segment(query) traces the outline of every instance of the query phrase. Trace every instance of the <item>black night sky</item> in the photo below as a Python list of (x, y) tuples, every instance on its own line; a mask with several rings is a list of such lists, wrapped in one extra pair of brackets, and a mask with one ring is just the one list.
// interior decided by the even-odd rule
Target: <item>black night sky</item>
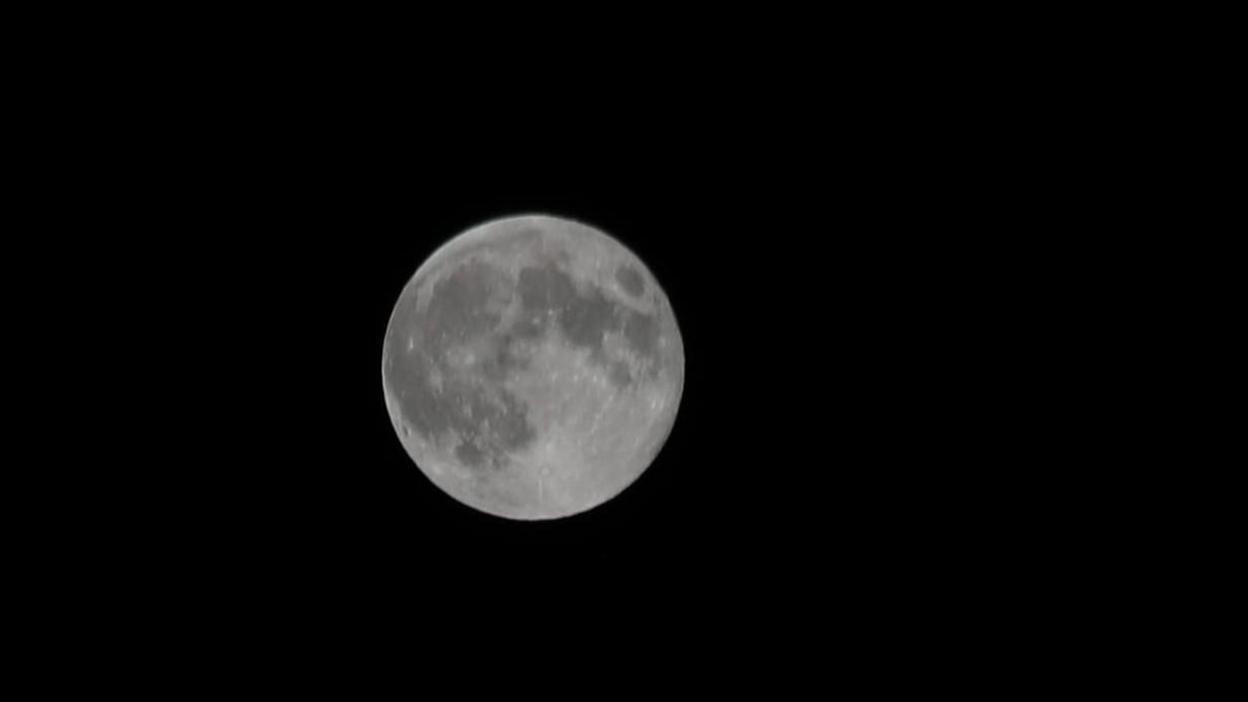
[[(149, 361), (170, 369), (169, 396), (191, 398), (158, 413), (177, 430), (147, 433), (159, 467), (140, 497), (153, 512), (134, 525), (156, 547), (228, 589), (247, 581), (281, 601), (390, 601), (394, 594), (432, 617), (440, 598), (529, 587), (628, 602), (653, 599), (675, 608), (760, 596), (782, 604), (829, 585), (828, 574), (851, 592), (880, 595), (925, 572), (946, 572), (997, 548), (982, 520), (1011, 510), (1015, 492), (985, 503), (977, 497), (995, 481), (1009, 414), (992, 415), (1000, 391), (966, 379), (992, 364), (1008, 340), (993, 331), (1004, 313), (976, 272), (1001, 216), (981, 179), (963, 187), (959, 157), (869, 105), (833, 115), (796, 90), (794, 101), (714, 102), (663, 112), (650, 103), (595, 102), (546, 110), (458, 111), (350, 83), (360, 99), (314, 109), (292, 94), (252, 96), (264, 108), (242, 122), (212, 109), (193, 122), (206, 127), (149, 156), (143, 226), (167, 234), (150, 250), (152, 286), (139, 291), (167, 350)], [(616, 237), (644, 259), (667, 293), (683, 335), (686, 368), (682, 399), (669, 439), (645, 474), (621, 495), (589, 513), (547, 522), (515, 522), (475, 512), (442, 493), (417, 469), (394, 434), (383, 399), (380, 359), (387, 322), (400, 291), (422, 261), (447, 239), (478, 223), (525, 212), (582, 220)]]

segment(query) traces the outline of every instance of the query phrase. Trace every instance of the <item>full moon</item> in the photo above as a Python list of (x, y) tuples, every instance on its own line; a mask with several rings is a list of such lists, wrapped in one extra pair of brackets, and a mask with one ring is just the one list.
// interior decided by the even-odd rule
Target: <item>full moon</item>
[(396, 300), (385, 336), (382, 371), (386, 405), (398, 437), (412, 459), (434, 484), (459, 502), (486, 513), (521, 520), (555, 519), (590, 510), (619, 494), (649, 467), (671, 430), (681, 397), (684, 365), (682, 341), (670, 303), (647, 266), (620, 242), (592, 226), (560, 218), (536, 215), (492, 220), (451, 238), (420, 265)]

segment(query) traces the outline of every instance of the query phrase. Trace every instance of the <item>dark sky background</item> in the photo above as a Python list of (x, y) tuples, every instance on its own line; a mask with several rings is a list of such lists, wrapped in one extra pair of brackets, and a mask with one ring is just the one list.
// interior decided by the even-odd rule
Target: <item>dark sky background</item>
[[(1000, 466), (1033, 459), (1030, 446), (1009, 445), (1012, 417), (994, 411), (1018, 380), (992, 371), (1018, 340), (1000, 329), (1011, 313), (994, 292), (1022, 266), (998, 234), (1002, 226), (1034, 227), (1028, 209), (1007, 210), (1012, 186), (994, 178), (996, 152), (970, 154), (938, 111), (916, 121), (908, 104), (881, 102), (871, 86), (837, 85), (861, 97), (830, 102), (820, 83), (763, 83), (746, 94), (732, 81), (701, 83), (695, 95), (674, 84), (641, 100), (628, 91), (590, 91), (577, 98), (506, 93), (431, 100), (340, 76), (330, 101), (324, 84), (241, 84), (245, 101), (163, 100), (164, 118), (139, 125), (144, 150), (110, 141), (101, 156), (132, 163), (134, 183), (123, 198), (101, 200), (100, 212), (129, 213), (149, 239), (122, 242), (146, 270), (134, 293), (144, 331), (160, 335), (143, 362), (164, 369), (173, 403), (146, 406), (154, 429), (140, 442), (151, 476), (134, 480), (136, 554), (163, 553), (205, 588), (296, 611), (326, 600), (366, 608), (400, 601), (433, 618), (442, 603), (539, 596), (711, 614), (739, 602), (770, 603), (793, 616), (834, 590), (842, 599), (886, 600), (920, 580), (935, 588), (1010, 551), (995, 526), (1027, 500), (1017, 481), (1003, 479)], [(424, 477), (401, 447), (386, 415), (381, 382), (382, 342), (393, 303), (420, 263), (447, 239), (490, 218), (541, 212), (585, 221), (620, 239), (647, 263), (671, 300), (683, 336), (686, 366), (682, 401), (669, 438), (649, 470), (619, 497), (588, 513), (550, 522), (522, 523), (476, 513), (445, 495)]]
[[(1145, 283), (1170, 279), (1165, 266), (1131, 259), (1153, 214), (1156, 160), (1154, 75), (1182, 74), (1101, 39), (1158, 33), (1049, 12), (1081, 38), (1050, 29), (1044, 18), (883, 7), (879, 19), (744, 11), (644, 12), (558, 17), (532, 31), (504, 17), (498, 37), (484, 34), (485, 9), (454, 29), (419, 7), (410, 21), (301, 8), (264, 21), (259, 11), (185, 18), (107, 14), (124, 32), (88, 15), (61, 12), (16, 53), (13, 144), (30, 152), (11, 198), (35, 214), (15, 227), (9, 269), (37, 274), (10, 299), (15, 316), (36, 318), (39, 333), (13, 333), (12, 345), (54, 366), (9, 365), (15, 379), (46, 383), (43, 408), (11, 403), (25, 421), (51, 429), (31, 456), (14, 450), (9, 473), (41, 484), (4, 493), (34, 516), (17, 518), (13, 541), (32, 558), (8, 569), (52, 603), (12, 598), (54, 644), (123, 655), (126, 670), (160, 671), (165, 662), (118, 645), (129, 634), (171, 659), (206, 661), (181, 683), (220, 679), (219, 668), (292, 662), (293, 678), (313, 681), (348, 651), (390, 650), (421, 688), (450, 677), (408, 649), (426, 642), (475, 667), (453, 690), (496, 676), (522, 694), (561, 685), (568, 669), (590, 673), (594, 692), (662, 663), (733, 685), (772, 650), (780, 665), (757, 674), (767, 697), (799, 667), (824, 691), (846, 667), (931, 687), (909, 660), (934, 661), (935, 676), (1023, 658), (1043, 667), (1014, 681), (1048, 679), (1051, 661), (1099, 665), (1110, 639), (1083, 635), (1117, 607), (1128, 636), (1151, 625), (1152, 603), (1121, 605), (1156, 573), (1107, 578), (1125, 553), (1152, 565), (1155, 544), (1189, 541), (1146, 529), (1123, 506), (1179, 522), (1167, 500), (1132, 497), (1141, 473), (1119, 446), (1150, 452), (1157, 437), (1120, 407), (1158, 402), (1133, 343), (1109, 344), (1120, 324), (1178, 303), (1138, 298)], [(475, 512), (445, 495), (418, 470), (396, 438), (384, 405), (380, 358), (390, 310), (411, 274), (439, 245), (472, 225), (524, 212), (580, 219), (620, 239), (646, 262), (668, 295), (683, 335), (686, 369), (681, 404), (668, 440), (643, 477), (603, 507), (568, 519), (524, 524)], [(522, 679), (496, 674), (496, 663), (530, 652), (543, 657)], [(1192, 225), (1164, 223), (1158, 258)], [(55, 657), (53, 679), (97, 680)], [(1132, 80), (1147, 83), (1124, 108), (1107, 109)], [(1044, 650), (1032, 657), (1002, 643), (1023, 639)], [(604, 654), (591, 638), (615, 639), (623, 650)], [(1168, 460), (1163, 485), (1192, 461)], [(24, 242), (47, 248), (36, 257), (16, 252)]]
[[(218, 446), (230, 467), (224, 488), (247, 516), (224, 532), (258, 567), (364, 597), (375, 588), (440, 592), (539, 583), (580, 593), (649, 592), (661, 581), (705, 602), (762, 587), (785, 602), (784, 592), (815, 587), (840, 569), (878, 589), (871, 572), (948, 562), (946, 536), (970, 528), (952, 505), (970, 480), (965, 449), (946, 450), (961, 401), (955, 371), (945, 363), (960, 311), (950, 306), (959, 281), (941, 274), (957, 247), (957, 227), (933, 225), (944, 202), (907, 182), (920, 175), (897, 165), (908, 149), (873, 132), (856, 138), (852, 125), (831, 129), (770, 119), (745, 132), (741, 117), (722, 123), (708, 116), (683, 125), (571, 120), (533, 134), (519, 127), (499, 137), (488, 119), (446, 141), (437, 132), (375, 141), (361, 127), (360, 144), (301, 139), (273, 158), (275, 170), (256, 169), (223, 187), (245, 204), (228, 206), (212, 237), (227, 266), (218, 295), (231, 316), (218, 343), (227, 358), (228, 425)], [(618, 498), (586, 514), (545, 523), (514, 522), (474, 512), (443, 494), (420, 473), (396, 439), (382, 400), (381, 344), (393, 303), (415, 268), (447, 238), (493, 217), (535, 212), (580, 219), (616, 236), (647, 262), (670, 297), (683, 335), (687, 368), (683, 396), (672, 434), (648, 472)]]
[[(291, 265), (306, 266), (307, 296), (292, 294), (291, 305), (305, 305), (290, 336), (270, 341), (302, 374), (287, 439), (268, 445), (283, 477), (277, 482), (311, 502), (297, 508), (327, 540), (327, 551), (353, 568), (376, 569), (387, 577), (423, 579), (426, 558), (462, 574), (493, 572), (502, 563), (512, 563), (519, 572), (618, 572), (649, 579), (673, 569), (694, 571), (727, 566), (723, 559), (749, 559), (785, 548), (782, 542), (758, 543), (793, 492), (827, 469), (828, 460), (801, 446), (815, 441), (805, 428), (825, 422), (817, 391), (804, 397), (798, 388), (822, 384), (833, 342), (832, 312), (822, 307), (824, 280), (801, 279), (799, 259), (822, 250), (796, 236), (786, 244), (781, 215), (767, 212), (736, 171), (716, 175), (708, 162), (694, 169), (666, 147), (631, 155), (628, 143), (609, 150), (478, 153), (452, 170), (418, 169), (407, 182), (391, 182), (392, 170), (352, 182), (317, 227), (316, 250), (293, 251)], [(684, 395), (670, 439), (647, 474), (617, 499), (590, 513), (547, 523), (520, 523), (479, 514), (442, 495), (414, 466), (393, 435), (380, 394), (380, 344), (394, 300), (419, 263), (449, 237), (490, 218), (539, 211), (586, 221), (621, 239), (651, 266), (675, 307), (684, 338), (687, 368)], [(316, 415), (299, 419), (299, 406), (316, 408)], [(806, 458), (804, 467), (790, 462), (795, 451)], [(344, 229), (341, 242), (325, 230)]]

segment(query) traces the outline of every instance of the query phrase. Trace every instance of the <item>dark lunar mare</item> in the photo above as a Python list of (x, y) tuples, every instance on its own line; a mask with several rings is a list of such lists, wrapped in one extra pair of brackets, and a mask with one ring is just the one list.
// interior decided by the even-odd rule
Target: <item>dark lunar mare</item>
[(642, 357), (649, 360), (656, 360), (658, 353), (658, 342), (661, 330), (657, 321), (652, 315), (643, 314), (631, 309), (626, 311), (623, 329), (624, 336), (629, 342), (631, 347)]
[[(587, 349), (591, 352), (591, 361), (607, 365), (607, 355), (603, 346), (605, 335), (608, 331), (619, 331), (631, 348), (643, 361), (652, 362), (652, 377), (658, 370), (660, 325), (654, 314), (645, 314), (617, 303), (597, 287), (578, 290), (572, 277), (553, 262), (542, 266), (525, 268), (520, 271), (517, 289), (523, 306), (520, 324), (526, 333), (536, 330), (540, 334), (543, 330), (530, 320), (544, 319), (547, 312), (554, 309), (560, 330), (571, 346)], [(628, 387), (632, 379), (623, 364), (609, 364), (609, 376), (617, 387)]]
[(623, 309), (610, 300), (598, 288), (592, 288), (583, 295), (575, 297), (563, 311), (559, 319), (564, 336), (574, 345), (594, 350), (600, 349), (606, 332), (617, 325), (618, 314)]
[(451, 345), (476, 338), (495, 328), (500, 320), (501, 314), (488, 308), (488, 302), (497, 295), (497, 282), (498, 272), (492, 266), (478, 261), (468, 261), (458, 267), (449, 275), (434, 285), (428, 306), (421, 320), (423, 339), (431, 343), (435, 352), (442, 353)]
[(640, 297), (644, 290), (644, 278), (635, 268), (628, 264), (620, 264), (616, 270), (615, 276), (617, 281), (626, 292), (634, 297)]
[[(655, 317), (623, 306), (613, 301), (598, 288), (578, 291), (572, 278), (555, 264), (548, 264), (540, 267), (528, 267), (520, 271), (517, 291), (521, 298), (525, 320), (540, 318), (549, 310), (555, 310), (561, 330), (566, 339), (574, 346), (601, 352), (605, 332), (619, 329), (641, 357), (655, 359), (660, 328)], [(524, 327), (527, 333), (533, 331), (535, 326), (528, 322)]]
[[(501, 389), (495, 381), (506, 378), (520, 362), (509, 355), (504, 344), (496, 355), (483, 361), (480, 377), (471, 377), (447, 364), (446, 353), (456, 345), (492, 335), (501, 321), (501, 312), (489, 309), (489, 302), (499, 297), (500, 272), (479, 261), (466, 261), (433, 287), (424, 311), (417, 310), (415, 288), (409, 289), (396, 310), (395, 332), (389, 342), (389, 379), (403, 418), (424, 440), (439, 441), (453, 431), (461, 440), (454, 452), (463, 465), (473, 468), (504, 464), (508, 453), (523, 448), (536, 438), (536, 429), (529, 424), (523, 403)], [(441, 386), (436, 388), (430, 377), (436, 369), (442, 378)], [(406, 348), (409, 335), (414, 343), (411, 352)]]
[(554, 264), (550, 263), (539, 267), (527, 267), (520, 270), (517, 283), (517, 293), (520, 297), (523, 309), (530, 312), (544, 312), (548, 310), (565, 308), (577, 295), (573, 280)]

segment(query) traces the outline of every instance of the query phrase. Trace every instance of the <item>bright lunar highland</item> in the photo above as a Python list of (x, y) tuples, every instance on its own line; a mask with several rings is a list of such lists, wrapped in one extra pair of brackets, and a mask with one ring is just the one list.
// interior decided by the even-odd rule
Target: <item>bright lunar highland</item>
[(548, 216), (522, 216), (486, 222), (451, 239), (419, 267), (396, 301), (385, 337), (382, 371), (386, 403), (399, 438), (415, 462), (436, 485), (462, 503), (495, 516), (529, 520), (559, 518), (588, 510), (618, 495), (650, 465), (671, 430), (681, 396), (684, 360), (680, 334), (668, 299), (645, 264), (611, 236), (584, 224)]

